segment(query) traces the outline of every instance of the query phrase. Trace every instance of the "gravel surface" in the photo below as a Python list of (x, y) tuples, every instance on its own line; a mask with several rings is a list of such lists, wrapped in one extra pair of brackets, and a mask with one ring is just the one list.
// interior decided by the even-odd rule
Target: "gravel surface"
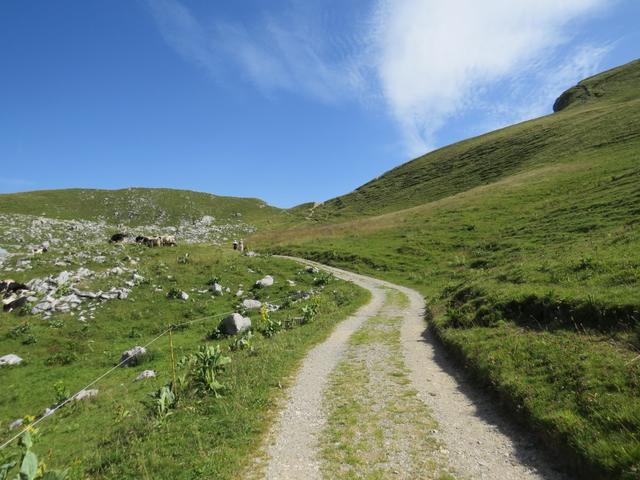
[(340, 323), (328, 340), (314, 348), (305, 359), (288, 394), (285, 405), (269, 437), (265, 475), (269, 479), (320, 479), (319, 436), (327, 421), (327, 413), (322, 402), (329, 376), (345, 351), (349, 336), (361, 326), (365, 320), (379, 313), (384, 305), (385, 288), (397, 289), (409, 297), (410, 305), (398, 312), (403, 318), (401, 329), (401, 340), (405, 363), (409, 370), (409, 378), (420, 399), (428, 406), (439, 426), (433, 433), (443, 445), (450, 464), (461, 477), (476, 479), (562, 479), (566, 478), (551, 467), (525, 432), (514, 427), (498, 413), (489, 397), (476, 390), (460, 377), (426, 330), (424, 319), (425, 301), (416, 291), (387, 282), (311, 262), (295, 259), (303, 263), (325, 269), (343, 280), (347, 280), (371, 291), (372, 299), (353, 316)]
[(323, 408), (323, 395), (330, 374), (337, 364), (343, 353), (350, 335), (360, 327), (362, 323), (380, 310), (385, 296), (374, 287), (371, 301), (346, 320), (338, 324), (335, 330), (326, 341), (312, 349), (306, 357), (287, 396), (286, 405), (280, 414), (270, 438), (267, 449), (268, 461), (265, 478), (272, 479), (310, 480), (320, 478), (320, 462), (318, 456), (318, 435), (322, 430), (326, 422), (326, 413)]

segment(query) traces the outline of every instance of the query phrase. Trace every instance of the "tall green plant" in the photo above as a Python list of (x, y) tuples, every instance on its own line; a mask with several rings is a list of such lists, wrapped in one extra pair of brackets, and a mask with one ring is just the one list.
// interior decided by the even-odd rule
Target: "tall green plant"
[(213, 393), (216, 397), (220, 396), (221, 392), (225, 387), (224, 384), (219, 381), (219, 377), (227, 364), (231, 362), (230, 357), (223, 355), (219, 345), (202, 345), (197, 352), (186, 357), (181, 361), (181, 365), (186, 366), (187, 368), (186, 376), (188, 385), (192, 386), (194, 390), (206, 393)]
[[(6, 480), (10, 478), (13, 480), (66, 480), (68, 475), (68, 471), (47, 470), (45, 464), (39, 461), (37, 455), (31, 449), (33, 445), (33, 440), (30, 432), (26, 431), (20, 438), (19, 445), (21, 449), (21, 453), (15, 458), (11, 458), (0, 466), (0, 480)], [(15, 475), (11, 477), (12, 471)]]

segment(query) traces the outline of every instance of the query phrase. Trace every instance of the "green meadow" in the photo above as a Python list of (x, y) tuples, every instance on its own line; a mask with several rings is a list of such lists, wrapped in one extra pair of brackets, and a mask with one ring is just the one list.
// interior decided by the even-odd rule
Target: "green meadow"
[(352, 192), (306, 212), (305, 224), (289, 230), (260, 233), (253, 238), (266, 251), (297, 255), (394, 281), (420, 290), (430, 303), (428, 324), (464, 369), (482, 385), (491, 389), (514, 419), (527, 427), (574, 469), (592, 478), (638, 478), (640, 471), (640, 230), (640, 61), (583, 81), (577, 90), (591, 93), (575, 96), (557, 113), (452, 145), (403, 165)]
[[(119, 255), (140, 257), (138, 269), (145, 279), (126, 300), (113, 300), (96, 307), (95, 318), (83, 324), (69, 314), (56, 314), (48, 321), (18, 312), (3, 315), (0, 327), (0, 348), (20, 355), (25, 361), (19, 366), (3, 368), (0, 395), (2, 442), (20, 430), (8, 431), (8, 423), (19, 417), (37, 416), (118, 364), (122, 352), (138, 345), (144, 345), (173, 326), (171, 337), (166, 333), (148, 347), (148, 354), (139, 364), (118, 368), (94, 385), (99, 395), (88, 400), (70, 402), (38, 425), (34, 450), (48, 467), (70, 468), (69, 478), (236, 478), (247, 465), (266, 432), (283, 388), (305, 352), (328, 334), (336, 323), (367, 300), (367, 292), (331, 277), (310, 274), (293, 262), (265, 257), (248, 257), (206, 245), (153, 249), (130, 244)], [(168, 409), (166, 417), (159, 416), (152, 394), (173, 381), (173, 367), (178, 378), (189, 370), (179, 361), (204, 346), (219, 346), (223, 355), (231, 359), (216, 379), (222, 386), (218, 392), (206, 392), (182, 386), (175, 405)], [(247, 312), (253, 323), (253, 335), (243, 343), (215, 334), (220, 320), (229, 312), (238, 311), (237, 288), (244, 288), (247, 297), (283, 307), (268, 315), (269, 329), (259, 310)], [(205, 291), (214, 280), (232, 291), (216, 297)], [(275, 285), (261, 289), (251, 288), (257, 280), (268, 274), (274, 276)], [(172, 289), (188, 292), (190, 299), (183, 301), (166, 297)], [(158, 377), (134, 382), (136, 375), (147, 369), (155, 370)], [(298, 300), (298, 292), (315, 292), (308, 300)], [(14, 444), (2, 453), (12, 455), (19, 448)], [(304, 316), (312, 304), (312, 314)]]

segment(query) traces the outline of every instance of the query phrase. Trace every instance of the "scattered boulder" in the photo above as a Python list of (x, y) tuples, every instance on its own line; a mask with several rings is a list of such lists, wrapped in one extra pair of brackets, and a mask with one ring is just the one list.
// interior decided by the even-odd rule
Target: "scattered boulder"
[(288, 286), (292, 286), (290, 287), (296, 286), (296, 282), (291, 280), (287, 280), (287, 282)]
[(237, 296), (235, 297), (242, 297), (244, 294), (244, 290), (241, 288), (239, 288), (235, 295)]
[(12, 366), (21, 364), (23, 360), (22, 358), (14, 354), (10, 354), (0, 357), (0, 366)]
[(144, 347), (136, 346), (131, 349), (123, 352), (121, 356), (120, 362), (122, 366), (133, 365), (140, 363), (143, 358), (147, 355), (147, 351)]
[(238, 313), (233, 313), (223, 319), (218, 328), (220, 332), (226, 335), (235, 335), (243, 332), (251, 328), (251, 321), (248, 317), (244, 317)]
[(212, 292), (214, 296), (222, 296), (224, 292), (224, 291), (223, 287), (219, 284), (217, 283), (213, 283), (210, 287), (210, 289)]
[(135, 379), (134, 381), (139, 381), (144, 380), (150, 378), (155, 378), (157, 373), (153, 370), (145, 370), (139, 374)]
[(73, 398), (74, 401), (81, 401), (96, 397), (98, 394), (98, 389), (85, 389), (87, 390), (82, 390), (76, 394)]
[(259, 301), (254, 299), (247, 299), (243, 300), (242, 305), (245, 309), (250, 310), (260, 309), (262, 305), (263, 304)]
[(260, 288), (265, 287), (271, 286), (274, 284), (274, 280), (272, 276), (268, 275), (265, 276), (265, 277), (257, 281), (255, 285)]
[(310, 273), (315, 274), (319, 273), (319, 269), (317, 267), (310, 265), (308, 265), (305, 269), (306, 272)]

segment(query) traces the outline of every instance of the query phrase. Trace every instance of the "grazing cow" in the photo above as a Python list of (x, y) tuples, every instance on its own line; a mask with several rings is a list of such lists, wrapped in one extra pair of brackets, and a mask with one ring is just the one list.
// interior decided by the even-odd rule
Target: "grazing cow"
[(144, 243), (146, 246), (151, 247), (159, 247), (161, 246), (161, 242), (160, 237), (152, 237), (150, 238), (145, 238)]
[(175, 237), (176, 236), (161, 236), (160, 238), (162, 246), (176, 246), (177, 244)]
[(15, 283), (15, 281), (11, 279), (8, 279), (0, 281), (0, 293), (4, 292), (9, 290), (9, 286)]
[[(0, 282), (0, 285), (5, 285), (4, 288), (7, 292), (16, 292), (22, 290), (28, 290), (28, 288), (25, 284), (9, 280), (8, 283), (2, 282)], [(4, 289), (0, 287), (0, 292)]]
[(18, 298), (3, 306), (3, 311), (8, 312), (10, 312), (27, 304), (28, 300), (28, 296), (23, 296)]
[(121, 242), (125, 239), (127, 235), (123, 233), (117, 233), (113, 235), (112, 235), (109, 241), (109, 243), (117, 243)]

